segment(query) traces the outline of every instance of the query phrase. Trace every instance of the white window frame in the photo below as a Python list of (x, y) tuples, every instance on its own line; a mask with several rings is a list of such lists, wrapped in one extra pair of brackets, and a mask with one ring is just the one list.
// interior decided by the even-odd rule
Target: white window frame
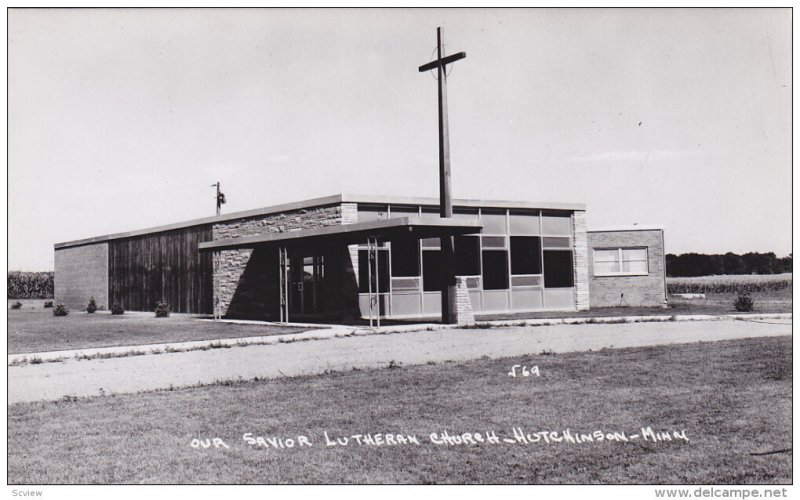
[[(645, 246), (633, 246), (629, 247), (611, 247), (593, 248), (592, 265), (593, 263), (594, 276), (600, 277), (621, 276), (645, 276), (649, 275), (649, 248)], [(623, 250), (644, 250), (645, 254), (646, 272), (626, 272), (621, 270), (624, 269)], [(596, 262), (597, 251), (608, 251), (610, 250), (616, 250), (618, 253), (617, 263), (620, 271), (611, 273), (607, 272), (598, 272), (597, 269)]]

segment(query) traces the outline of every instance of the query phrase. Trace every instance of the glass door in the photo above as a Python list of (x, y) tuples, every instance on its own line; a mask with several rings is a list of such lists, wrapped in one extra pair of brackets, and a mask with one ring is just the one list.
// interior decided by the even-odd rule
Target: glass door
[(318, 317), (323, 315), (323, 296), (322, 291), (324, 275), (324, 258), (320, 255), (309, 256), (293, 256), (290, 260), (291, 289), (289, 294), (290, 317), (294, 318), (311, 317)]

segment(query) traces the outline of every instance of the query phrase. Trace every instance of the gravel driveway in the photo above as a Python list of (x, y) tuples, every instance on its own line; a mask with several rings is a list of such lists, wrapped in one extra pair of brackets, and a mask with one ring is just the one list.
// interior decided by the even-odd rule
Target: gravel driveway
[(493, 358), (539, 353), (543, 351), (565, 352), (641, 346), (766, 336), (791, 335), (791, 320), (760, 322), (727, 320), (723, 321), (569, 325), (481, 329), (458, 329), (340, 338), (272, 345), (254, 346), (84, 361), (70, 359), (64, 362), (35, 364), (8, 367), (8, 403), (59, 399), (65, 396), (95, 396), (191, 385), (238, 378), (275, 377), (322, 373), (327, 370), (348, 370), (352, 368), (386, 367), (391, 361), (405, 365), (476, 359), (486, 355)]

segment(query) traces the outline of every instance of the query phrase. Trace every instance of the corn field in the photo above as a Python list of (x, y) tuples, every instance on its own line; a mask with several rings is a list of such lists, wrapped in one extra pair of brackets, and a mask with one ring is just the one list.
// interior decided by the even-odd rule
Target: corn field
[(751, 293), (783, 290), (792, 287), (792, 273), (769, 275), (724, 275), (693, 277), (667, 278), (667, 288), (669, 294), (690, 293)]
[(54, 272), (8, 272), (8, 299), (42, 299), (53, 298), (54, 288)]

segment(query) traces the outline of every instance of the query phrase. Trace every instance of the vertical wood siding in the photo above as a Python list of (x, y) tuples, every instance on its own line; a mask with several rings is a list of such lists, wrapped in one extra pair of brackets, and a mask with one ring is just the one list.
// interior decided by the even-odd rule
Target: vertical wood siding
[(159, 300), (164, 300), (169, 303), (171, 311), (183, 313), (209, 314), (213, 312), (213, 293), (212, 260), (211, 253), (198, 253), (198, 243), (212, 240), (211, 225), (204, 225), (109, 241), (109, 306), (119, 302), (126, 310), (143, 311), (152, 311)]

